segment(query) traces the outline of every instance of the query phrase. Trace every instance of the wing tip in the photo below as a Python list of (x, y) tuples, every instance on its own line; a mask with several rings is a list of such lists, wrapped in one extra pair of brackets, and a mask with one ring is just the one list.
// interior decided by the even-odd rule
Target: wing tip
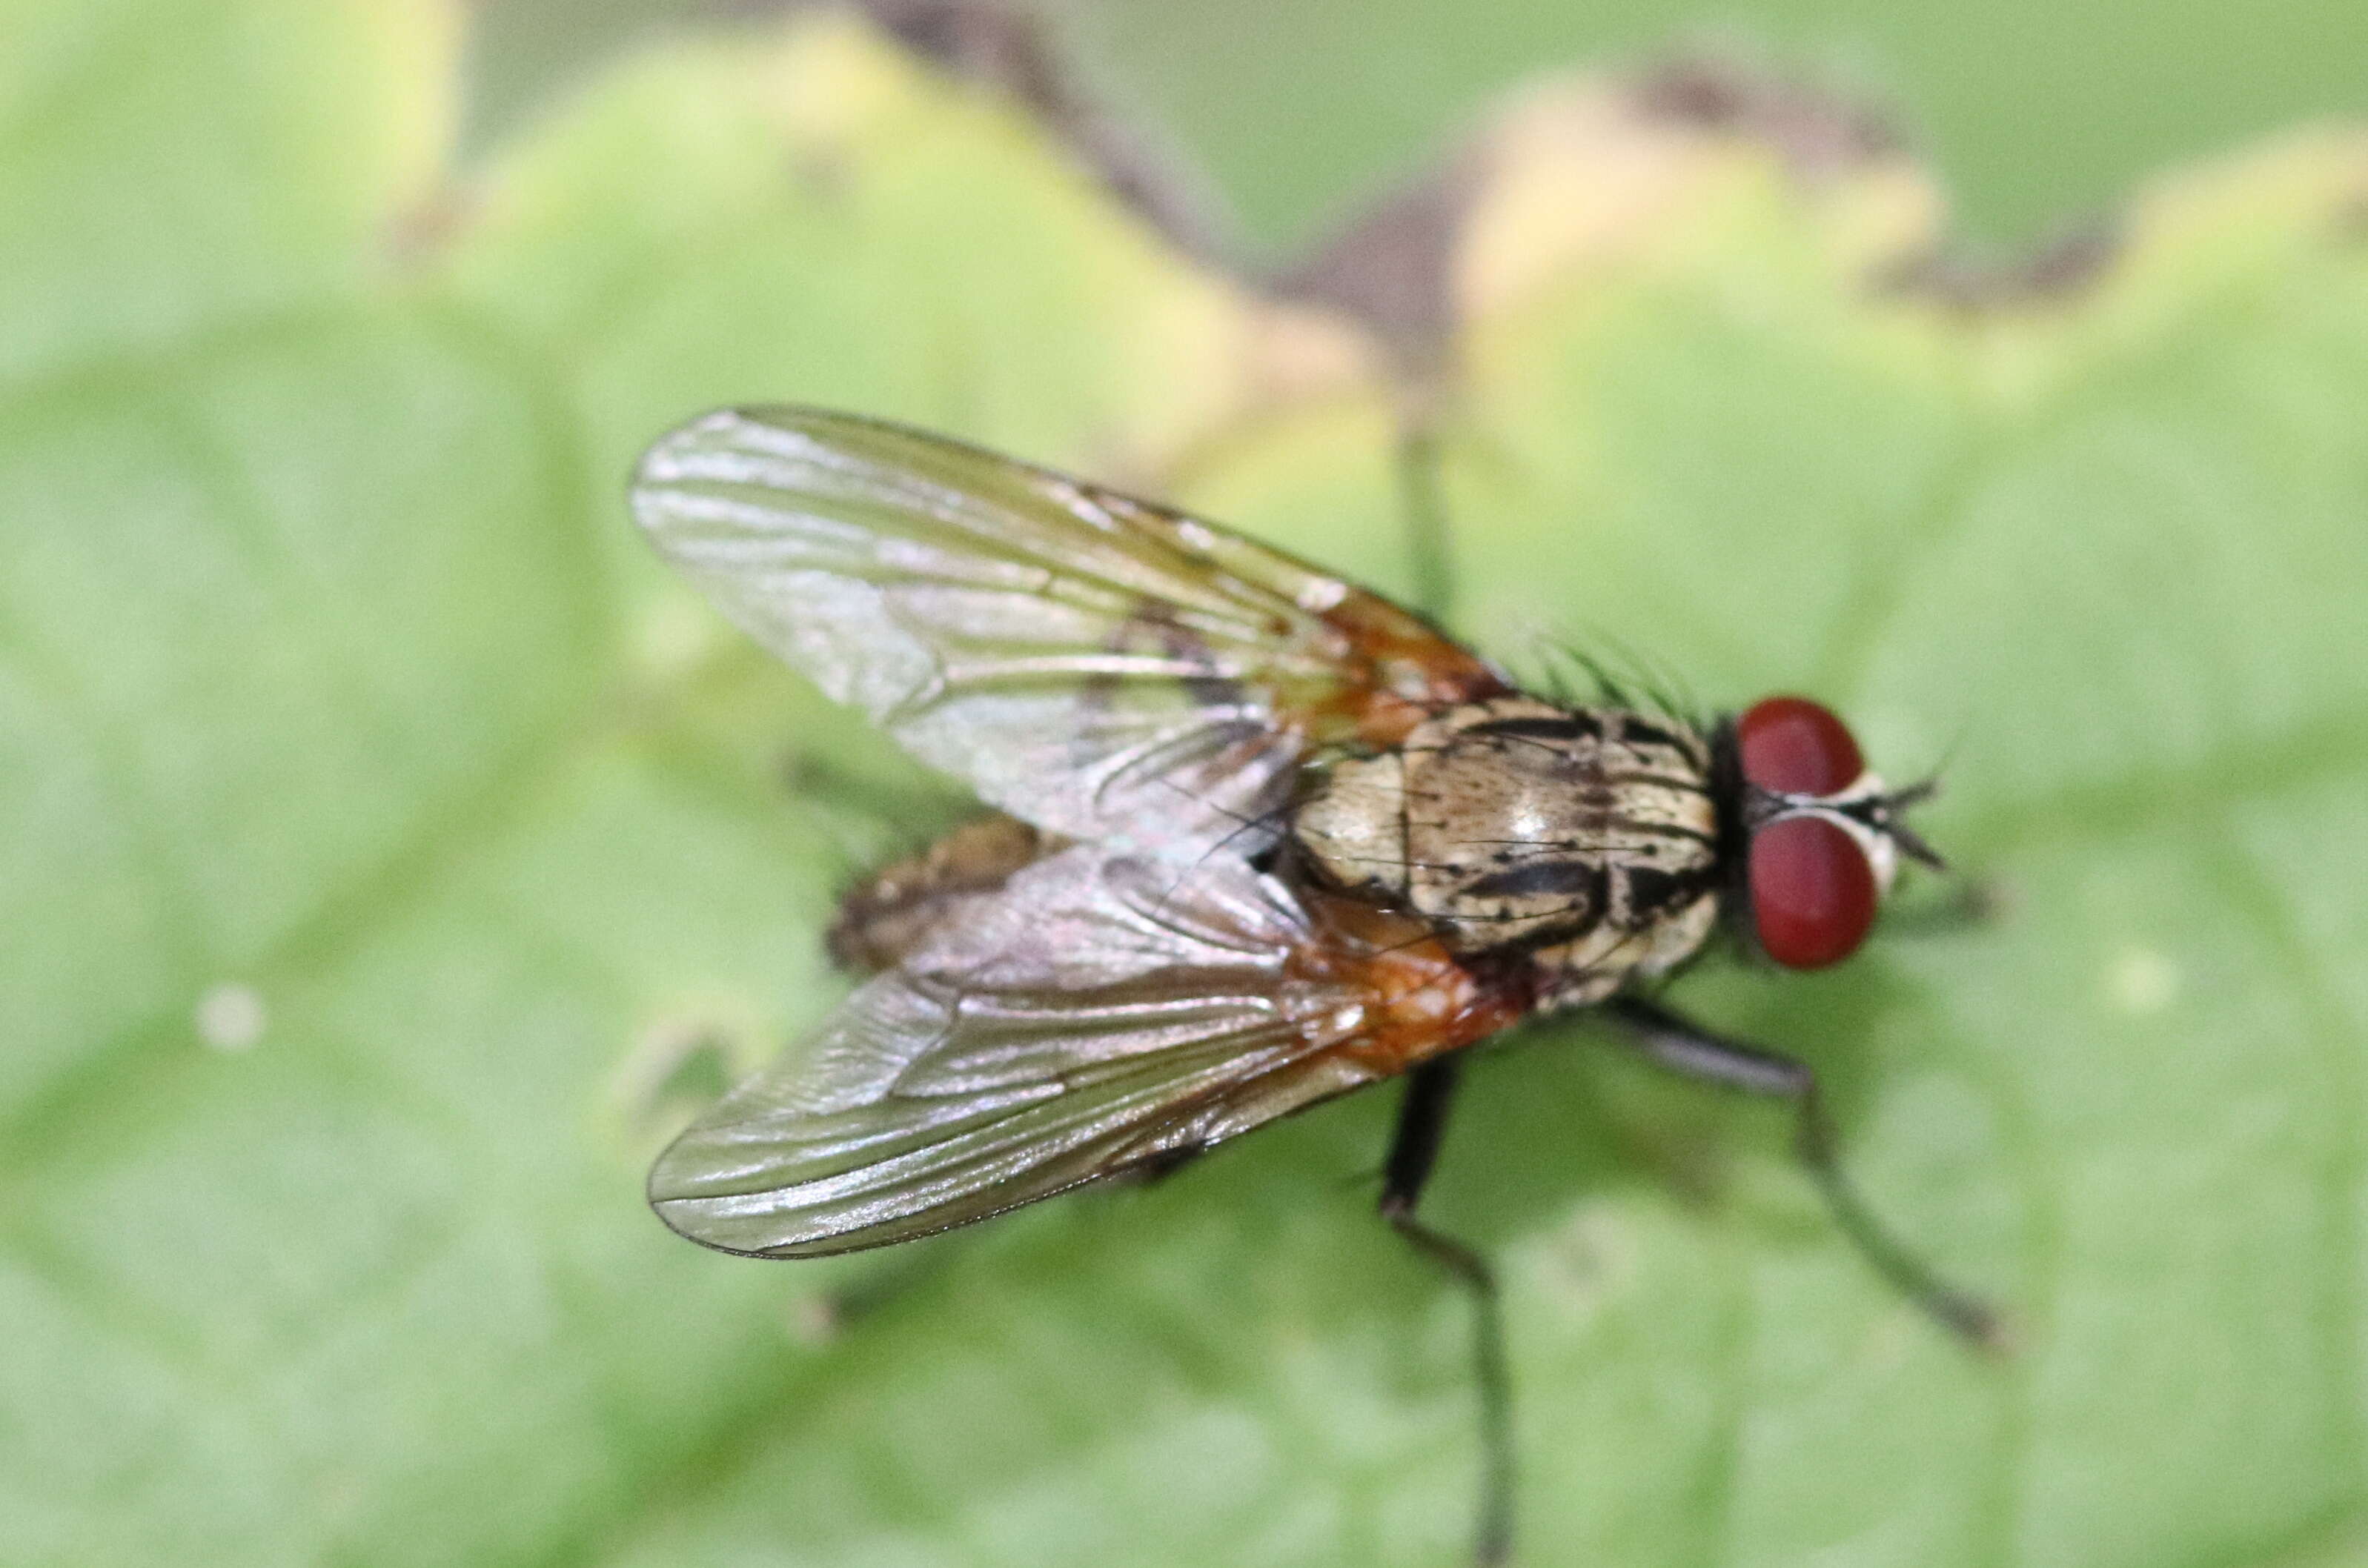
[(762, 1256), (743, 1248), (729, 1245), (712, 1238), (706, 1229), (689, 1215), (682, 1212), (683, 1200), (660, 1199), (653, 1196), (648, 1199), (650, 1209), (658, 1220), (675, 1235), (712, 1250), (742, 1256)]
[(627, 485), (628, 501), (636, 520), (646, 532), (658, 533), (670, 519), (669, 507), (686, 488), (734, 477), (729, 471), (752, 460), (809, 458), (857, 431), (894, 428), (863, 417), (796, 403), (742, 403), (714, 407), (668, 429), (645, 448), (635, 462)]
[(696, 1122), (658, 1154), (644, 1181), (644, 1199), (654, 1214), (675, 1234), (709, 1249), (732, 1256), (758, 1258), (792, 1258), (854, 1250), (826, 1231), (800, 1231), (787, 1214), (749, 1212), (749, 1199), (764, 1196), (764, 1187), (753, 1192), (718, 1191), (715, 1165), (701, 1159), (697, 1145), (705, 1125)]
[(719, 1228), (714, 1222), (715, 1195), (703, 1189), (696, 1163), (684, 1148), (700, 1131), (696, 1123), (666, 1146), (653, 1163), (644, 1182), (644, 1199), (657, 1218), (677, 1235), (712, 1249), (741, 1256), (763, 1256), (748, 1248), (732, 1245), (719, 1239)]
[(781, 428), (767, 415), (796, 412), (746, 405), (730, 405), (709, 410), (669, 429), (645, 448), (636, 461), (626, 485), (627, 507), (640, 529), (663, 550), (673, 534), (698, 512), (697, 494), (704, 487), (730, 478), (730, 470), (763, 445), (751, 433), (761, 428)]
[(745, 1233), (752, 1222), (745, 1217), (717, 1212), (719, 1199), (689, 1197), (662, 1198), (653, 1195), (648, 1199), (651, 1210), (672, 1233), (707, 1249), (733, 1256), (773, 1260), (821, 1257), (861, 1250), (905, 1238), (900, 1235), (871, 1240), (849, 1240), (850, 1233), (772, 1234), (750, 1236)]
[(631, 487), (637, 492), (646, 486), (666, 483), (681, 477), (680, 463), (684, 454), (712, 447), (716, 432), (734, 429), (752, 423), (753, 409), (737, 405), (712, 408), (669, 428), (646, 447), (634, 465)]
[(745, 1236), (748, 1219), (729, 1213), (730, 1200), (686, 1189), (679, 1184), (669, 1184), (668, 1156), (662, 1154), (651, 1171), (644, 1188), (645, 1200), (657, 1219), (675, 1234), (708, 1249), (732, 1256), (760, 1258), (801, 1256), (797, 1240), (784, 1242)]

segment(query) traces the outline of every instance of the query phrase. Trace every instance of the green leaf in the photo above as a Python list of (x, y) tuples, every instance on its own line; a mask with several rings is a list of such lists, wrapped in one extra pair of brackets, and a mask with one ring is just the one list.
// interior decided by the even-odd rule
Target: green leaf
[[(17, 4), (1, 99), (0, 452), (0, 1554), (13, 1562), (1455, 1562), (1476, 1476), (1465, 1303), (1368, 1213), (1391, 1096), (1352, 1096), (1142, 1191), (1081, 1194), (959, 1235), (846, 1261), (768, 1267), (686, 1246), (642, 1207), (646, 1160), (702, 1097), (816, 1018), (839, 994), (816, 942), (844, 878), (949, 820), (960, 802), (755, 653), (644, 557), (619, 496), (633, 452), (681, 416), (736, 398), (830, 402), (921, 422), (1192, 504), (1403, 595), (1416, 588), (1393, 485), (1394, 397), (1364, 334), (1176, 254), (1026, 114), (829, 16), (632, 59), (474, 170), (448, 167), (456, 17), (416, 3)], [(2021, 1347), (1998, 1364), (1966, 1356), (1868, 1278), (1787, 1160), (1776, 1116), (1660, 1079), (1577, 1024), (1536, 1029), (1479, 1058), (1427, 1213), (1485, 1244), (1504, 1270), (1519, 1397), (1526, 1562), (2334, 1564), (2362, 1547), (2362, 1033), (2368, 1021), (2368, 666), (2359, 655), (2368, 567), (2368, 276), (2357, 229), (2368, 142), (2328, 132), (2159, 184), (2093, 273), (2019, 288), (1941, 277), (1933, 192), (1911, 165), (1656, 117), (1585, 85), (1525, 99), (1474, 151), (1447, 256), (1464, 325), (1440, 430), (1464, 631), (1520, 664), (1543, 636), (1634, 645), (1723, 705), (1803, 687), (1842, 705), (1895, 777), (1947, 762), (1930, 835), (2005, 895), (1986, 927), (1896, 934), (1838, 973), (1798, 979), (1706, 967), (1676, 994), (1707, 1020), (1804, 1054), (1833, 1083), (1853, 1170), (1899, 1229), (2014, 1311)]]

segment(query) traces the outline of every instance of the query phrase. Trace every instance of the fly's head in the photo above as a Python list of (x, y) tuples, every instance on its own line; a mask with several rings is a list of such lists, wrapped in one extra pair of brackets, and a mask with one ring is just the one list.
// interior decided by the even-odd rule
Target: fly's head
[(1870, 930), (1903, 856), (1937, 869), (1946, 869), (1939, 855), (1907, 825), (1905, 812), (1936, 792), (1936, 779), (1895, 790), (1866, 766), (1851, 732), (1832, 711), (1808, 699), (1779, 695), (1756, 703), (1719, 734), (1715, 743), (1724, 844), (1730, 846), (1750, 931), (1761, 949), (1786, 968), (1815, 969), (1840, 961), (1859, 947)]

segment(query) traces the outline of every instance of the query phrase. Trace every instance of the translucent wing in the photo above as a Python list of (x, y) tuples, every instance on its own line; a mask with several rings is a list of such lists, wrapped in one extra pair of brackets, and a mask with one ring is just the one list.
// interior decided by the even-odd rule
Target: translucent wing
[(635, 516), (655, 542), (749, 632), (837, 699), (860, 707), (924, 762), (964, 779), (988, 802), (1054, 833), (1086, 840), (1127, 835), (1140, 850), (1186, 855), (1275, 803), (1308, 745), (1357, 737), (1388, 744), (1431, 708), (1505, 689), (1493, 669), (1406, 612), (1290, 558), (1178, 513), (942, 438), (841, 415), (779, 408), (713, 413), (666, 437), (643, 457), (632, 494)]
[[(1493, 994), (1417, 928), (1356, 905), (1308, 907), (1235, 856), (1212, 856), (1179, 883), (1174, 863), (1081, 844), (1039, 862), (940, 923), (900, 967), (860, 986), (811, 1043), (728, 1095), (665, 1153), (651, 1174), (650, 1199), (670, 1227), (728, 1251), (791, 1257), (877, 1246), (968, 1222), (1167, 1153), (1197, 1149), (1504, 1028), (1524, 999)], [(1359, 931), (1327, 924), (1332, 915), (1380, 925)]]

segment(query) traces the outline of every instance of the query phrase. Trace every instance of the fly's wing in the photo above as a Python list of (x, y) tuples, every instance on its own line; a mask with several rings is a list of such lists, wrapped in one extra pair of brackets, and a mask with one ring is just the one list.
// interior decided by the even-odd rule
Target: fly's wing
[(1519, 1014), (1512, 999), (1492, 994), (1433, 942), (1325, 927), (1281, 884), (1229, 854), (1212, 857), (1179, 880), (1175, 863), (1080, 844), (1030, 867), (945, 922), (899, 967), (856, 990), (805, 1051), (794, 1051), (721, 1100), (659, 1158), (649, 1182), (653, 1207), (679, 1233), (726, 1251), (777, 1256), (812, 1256), (880, 1245), (960, 1225), (1169, 1153), (1197, 1149), (1494, 1031)]
[(939, 437), (843, 415), (775, 408), (715, 412), (665, 437), (643, 459), (632, 496), (636, 517), (660, 548), (745, 629), (837, 700), (860, 707), (925, 763), (966, 780), (985, 801), (1053, 833), (1087, 840), (1127, 835), (1139, 850), (1188, 855), (1275, 804), (1307, 746), (1354, 738), (1388, 744), (1433, 708), (1505, 689), (1495, 671), (1407, 613), (1290, 558), (1178, 513)]

